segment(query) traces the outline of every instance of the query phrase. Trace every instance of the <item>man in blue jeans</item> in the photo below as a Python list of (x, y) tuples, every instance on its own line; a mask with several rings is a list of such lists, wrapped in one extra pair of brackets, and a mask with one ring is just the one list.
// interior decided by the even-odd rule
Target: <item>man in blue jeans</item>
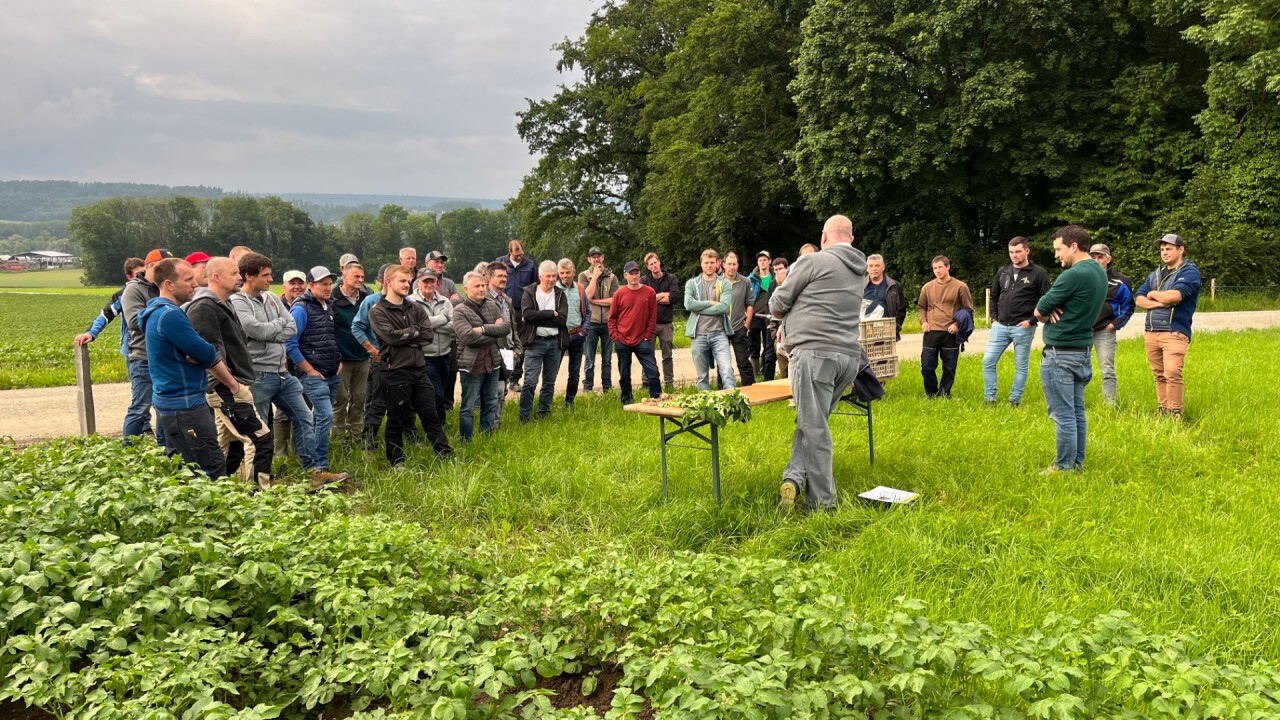
[(684, 306), (689, 315), (686, 326), (686, 335), (692, 339), (691, 352), (697, 377), (696, 384), (700, 391), (710, 391), (709, 369), (713, 359), (725, 390), (736, 388), (730, 339), (732, 333), (729, 317), (732, 294), (732, 287), (728, 280), (717, 274), (720, 256), (714, 249), (705, 249), (701, 256), (702, 274), (685, 282)]
[(1087, 429), (1084, 400), (1085, 390), (1092, 377), (1091, 349), (1093, 342), (1093, 325), (1105, 300), (1108, 284), (1107, 274), (1098, 262), (1089, 255), (1090, 235), (1085, 229), (1077, 225), (1068, 225), (1055, 232), (1053, 242), (1055, 257), (1066, 270), (1057, 279), (1048, 293), (1038, 300), (1034, 313), (1040, 321), (1047, 323), (1044, 332), (1044, 349), (1041, 368), (1041, 382), (1049, 416), (1055, 423), (1055, 459), (1043, 474), (1082, 469), (1086, 453)]
[(1016, 407), (1020, 405), (1028, 375), (1032, 341), (1036, 331), (1035, 304), (1050, 288), (1047, 271), (1029, 260), (1029, 242), (1019, 235), (1008, 242), (1008, 253), (1011, 262), (998, 270), (990, 288), (990, 304), (995, 309), (993, 322), (983, 359), (984, 398), (988, 405), (996, 405), (998, 389), (998, 362), (1009, 345), (1013, 344), (1015, 369), (1009, 400), (1011, 406)]
[[(170, 251), (163, 249), (153, 249), (144, 257), (145, 274), (125, 286), (120, 298), (122, 313), (127, 329), (127, 370), (131, 385), (132, 396), (130, 405), (125, 416), (123, 433), (126, 443), (131, 437), (152, 433), (151, 416), (153, 390), (151, 373), (149, 369), (144, 329), (138, 318), (150, 300), (160, 296), (158, 287), (152, 280), (155, 266), (163, 260), (174, 257)], [(158, 443), (164, 445), (164, 430), (157, 424), (155, 434)]]
[(296, 323), (281, 301), (270, 292), (272, 280), (272, 265), (270, 259), (258, 253), (249, 252), (241, 256), (238, 267), (243, 279), (241, 290), (232, 295), (229, 301), (247, 336), (250, 355), (257, 376), (250, 389), (260, 418), (268, 418), (273, 402), (290, 421), (296, 453), (304, 469), (311, 474), (310, 488), (314, 490), (347, 477), (345, 473), (330, 472), (327, 457), (319, 458), (316, 452), (313, 413), (306, 403), (301, 382), (286, 370), (286, 342), (296, 336)]
[(288, 310), (299, 333), (284, 342), (295, 372), (301, 379), (303, 391), (311, 402), (312, 413), (315, 417), (315, 459), (327, 471), (329, 467), (329, 431), (333, 429), (333, 403), (338, 397), (338, 389), (342, 381), (338, 376), (342, 371), (342, 351), (338, 349), (338, 326), (334, 319), (333, 304), (329, 301), (333, 294), (333, 283), (339, 276), (322, 265), (316, 265), (307, 274), (307, 290)]
[(456, 341), (459, 345), (458, 365), (462, 386), (462, 401), (459, 417), (459, 431), (462, 442), (469, 442), (474, 435), (475, 411), (480, 408), (480, 430), (486, 433), (492, 432), (497, 422), (498, 391), (502, 384), (499, 378), (499, 366), (502, 361), (499, 348), (512, 329), (510, 323), (503, 322), (501, 309), (496, 301), (489, 297), (485, 277), (475, 272), (464, 275), (465, 299), (454, 308), (453, 319)]
[(658, 307), (656, 291), (650, 287), (641, 283), (639, 264), (631, 260), (625, 264), (623, 274), (626, 284), (615, 292), (610, 314), (609, 328), (618, 356), (619, 383), (622, 404), (626, 405), (632, 402), (631, 372), (633, 355), (640, 361), (644, 380), (652, 399), (661, 396), (661, 382), (654, 352), (653, 341), (656, 334), (656, 323)]
[(556, 380), (564, 352), (568, 345), (567, 319), (568, 315), (568, 301), (564, 291), (557, 286), (558, 267), (554, 261), (542, 261), (538, 269), (538, 282), (526, 286), (522, 293), (521, 312), (523, 321), (519, 330), (525, 357), (525, 372), (519, 400), (519, 419), (524, 424), (533, 418), (535, 389), (541, 381), (541, 389), (538, 393), (537, 414), (539, 418), (550, 415)]
[(608, 392), (612, 386), (612, 344), (608, 331), (608, 322), (613, 293), (618, 289), (618, 280), (609, 268), (604, 266), (604, 255), (600, 247), (591, 247), (587, 258), (591, 267), (579, 275), (578, 281), (584, 288), (590, 312), (588, 321), (585, 326), (585, 356), (582, 392), (591, 392), (594, 387), (597, 345), (600, 355), (601, 393)]
[(590, 323), (591, 314), (590, 305), (586, 302), (585, 287), (576, 280), (576, 269), (573, 262), (567, 258), (562, 258), (558, 264), (559, 281), (557, 285), (565, 294), (568, 309), (566, 327), (569, 338), (565, 352), (568, 360), (567, 381), (565, 395), (565, 406), (572, 408), (579, 387), (580, 372), (584, 351), (586, 326)]

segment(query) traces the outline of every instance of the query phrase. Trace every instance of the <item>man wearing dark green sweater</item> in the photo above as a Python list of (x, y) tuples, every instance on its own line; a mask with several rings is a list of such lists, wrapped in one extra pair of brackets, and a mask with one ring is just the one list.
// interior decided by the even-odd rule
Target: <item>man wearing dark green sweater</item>
[(1087, 429), (1084, 401), (1085, 389), (1092, 377), (1091, 348), (1093, 341), (1092, 327), (1106, 296), (1108, 284), (1106, 272), (1088, 253), (1090, 238), (1088, 231), (1077, 225), (1068, 225), (1055, 232), (1053, 242), (1055, 258), (1066, 269), (1036, 305), (1035, 316), (1046, 325), (1043, 332), (1044, 348), (1041, 367), (1041, 382), (1048, 412), (1056, 427), (1056, 452), (1054, 462), (1044, 473), (1082, 469), (1086, 449)]

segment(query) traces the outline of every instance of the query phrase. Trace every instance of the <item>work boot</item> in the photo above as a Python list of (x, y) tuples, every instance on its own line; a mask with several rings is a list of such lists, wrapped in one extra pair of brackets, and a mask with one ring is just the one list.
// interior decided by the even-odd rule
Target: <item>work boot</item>
[(314, 493), (330, 485), (341, 482), (348, 479), (349, 475), (346, 473), (335, 473), (325, 469), (317, 469), (313, 471), (308, 487), (308, 492)]
[(787, 479), (782, 482), (780, 490), (780, 500), (778, 508), (779, 514), (790, 514), (795, 507), (796, 501), (800, 494), (800, 489), (799, 485), (796, 481)]

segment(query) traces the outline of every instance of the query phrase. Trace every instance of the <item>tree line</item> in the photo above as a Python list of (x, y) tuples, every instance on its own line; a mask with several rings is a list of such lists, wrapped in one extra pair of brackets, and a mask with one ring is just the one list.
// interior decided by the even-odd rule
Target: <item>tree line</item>
[(415, 213), (397, 205), (383, 205), (376, 213), (350, 212), (337, 224), (317, 223), (302, 209), (278, 197), (227, 196), (213, 200), (180, 195), (165, 198), (116, 197), (73, 209), (68, 229), (71, 239), (79, 244), (86, 285), (114, 285), (121, 282), (123, 261), (132, 256), (142, 256), (152, 248), (167, 248), (180, 257), (198, 250), (213, 255), (225, 255), (233, 246), (244, 245), (273, 259), (277, 276), (287, 269), (306, 269), (316, 265), (335, 266), (342, 253), (354, 252), (371, 272), (384, 262), (395, 262), (400, 247), (413, 246), (421, 254), (438, 249), (449, 255), (449, 266), (456, 273), (504, 254), (510, 239), (516, 237), (514, 219), (506, 211), (465, 208), (442, 213)]
[(840, 211), (854, 218), (861, 248), (884, 253), (909, 286), (927, 279), (932, 255), (948, 254), (961, 277), (987, 277), (1004, 259), (1007, 240), (1019, 234), (1036, 240), (1038, 262), (1049, 265), (1048, 234), (1063, 223), (1080, 223), (1112, 247), (1118, 266), (1137, 273), (1157, 260), (1152, 241), (1167, 231), (1183, 234), (1204, 274), (1235, 285), (1273, 285), (1280, 246), (1270, 241), (1280, 222), (1280, 18), (1269, 0), (979, 0), (610, 0), (592, 15), (582, 36), (559, 44), (559, 68), (581, 78), (520, 112), (518, 130), (539, 161), (510, 207), (533, 252), (579, 253), (600, 244), (614, 257), (654, 250), (688, 272), (702, 246), (794, 253), (800, 243), (817, 241), (822, 217)]

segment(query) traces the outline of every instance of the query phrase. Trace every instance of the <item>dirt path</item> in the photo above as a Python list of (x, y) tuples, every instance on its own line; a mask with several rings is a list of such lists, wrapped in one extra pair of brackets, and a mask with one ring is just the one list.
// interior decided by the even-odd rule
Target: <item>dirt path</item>
[[(79, 433), (73, 387), (0, 391), (0, 437), (10, 437), (21, 445), (48, 438), (74, 435)], [(1280, 311), (1260, 311), (1256, 312), (1225, 312), (1196, 314), (1195, 331), (1202, 332), (1280, 327)], [(114, 383), (94, 386), (99, 433), (120, 435), (124, 414), (130, 399), (130, 389), (128, 383)], [(688, 349), (676, 349), (674, 358), (677, 383), (692, 384), (696, 378)], [(899, 356), (904, 360), (918, 360), (921, 347), (921, 335), (904, 335), (898, 346)], [(967, 345), (966, 354), (979, 354), (983, 352), (988, 333), (984, 330), (977, 330)], [(1136, 316), (1120, 334), (1121, 339), (1135, 338), (1142, 335), (1142, 316)], [(563, 363), (557, 384), (558, 393), (564, 393), (568, 369)], [(639, 385), (639, 365), (633, 362), (633, 384)], [(613, 382), (617, 386), (617, 374), (615, 366)], [(1037, 335), (1036, 346), (1042, 345)]]

